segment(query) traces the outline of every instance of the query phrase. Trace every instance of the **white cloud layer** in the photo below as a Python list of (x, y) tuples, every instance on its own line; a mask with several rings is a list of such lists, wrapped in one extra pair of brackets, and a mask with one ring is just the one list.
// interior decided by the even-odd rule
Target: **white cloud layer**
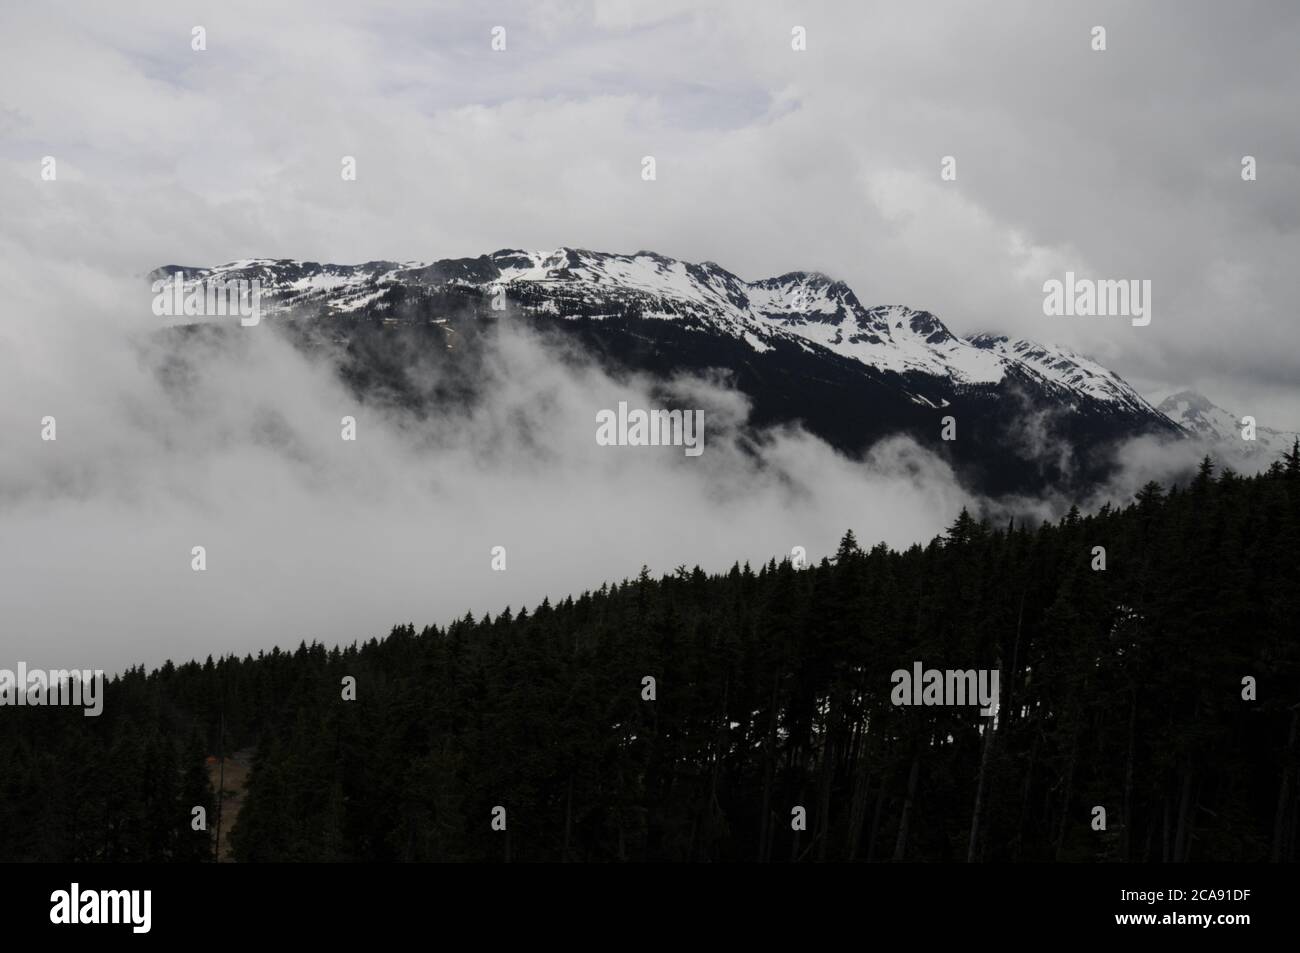
[[(710, 433), (706, 456), (598, 454), (585, 420), (629, 390), (592, 370), (571, 379), (539, 359), (535, 343), (508, 338), (506, 356), (528, 372), (503, 374), (485, 416), (415, 440), (393, 419), (365, 419), (355, 447), (337, 440), (345, 396), (329, 374), (264, 334), (241, 354), (213, 354), (186, 404), (172, 404), (133, 345), (152, 325), (138, 277), (161, 263), (202, 265), (258, 255), (344, 262), (474, 255), (502, 247), (576, 246), (717, 261), (748, 279), (809, 267), (846, 279), (867, 304), (901, 303), (937, 312), (957, 333), (991, 330), (1066, 344), (1105, 362), (1143, 388), (1198, 388), (1220, 405), (1278, 428), (1298, 428), (1296, 303), (1300, 298), (1300, 139), (1292, 115), (1300, 79), (1300, 12), (1290, 3), (902, 4), (663, 3), (339, 4), (235, 2), (7, 4), (0, 8), (0, 450), (0, 590), (6, 609), (5, 649), (33, 664), (83, 667), (377, 634), (393, 621), (430, 621), (527, 602), (640, 569), (698, 562), (715, 569), (804, 545), (818, 556), (851, 524), (862, 538), (903, 543), (936, 532), (963, 498), (940, 466), (900, 479), (913, 448), (893, 446), (868, 465), (850, 464), (801, 433), (777, 435), (756, 463)], [(1153, 323), (1043, 317), (1041, 283), (1064, 272), (1153, 280)], [(58, 444), (33, 443), (43, 414), (59, 417)], [(210, 571), (190, 573), (188, 550), (206, 544)], [(507, 573), (488, 571), (489, 546), (509, 549)], [(1088, 30), (1106, 24), (1109, 50), (1090, 52)], [(1258, 157), (1259, 181), (1240, 181), (1241, 155)], [(957, 182), (939, 181), (942, 155), (957, 157)], [(641, 156), (657, 157), (658, 181), (641, 181)], [(807, 27), (808, 51), (789, 49), (794, 24)], [(357, 181), (340, 180), (341, 156), (357, 157)], [(507, 27), (507, 51), (490, 50), (492, 26)], [(44, 155), (57, 159), (57, 182), (39, 178)], [(206, 27), (207, 50), (191, 50), (193, 26)]]
[[(506, 324), (495, 337), (482, 384), (489, 398), (470, 414), (450, 413), (425, 421), (357, 402), (333, 374), (327, 358), (308, 358), (269, 328), (239, 329), (223, 341), (188, 343), (183, 386), (165, 387), (160, 372), (168, 356), (153, 334), (125, 337), (111, 318), (118, 310), (86, 298), (82, 314), (40, 308), (19, 324), (24, 337), (58, 335), (62, 374), (44, 379), (35, 366), (11, 365), (0, 425), (13, 439), (0, 462), (0, 585), (6, 609), (6, 649), (32, 664), (109, 667), (319, 639), (330, 644), (383, 633), (391, 623), (438, 621), (557, 597), (636, 574), (643, 563), (662, 573), (682, 564), (723, 571), (736, 560), (760, 563), (802, 544), (814, 560), (831, 553), (845, 529), (899, 546), (939, 531), (967, 498), (944, 465), (905, 441), (881, 445), (866, 463), (851, 462), (798, 429), (769, 434), (755, 455), (735, 440), (749, 410), (737, 393), (706, 380), (678, 381), (675, 392), (705, 413), (705, 453), (692, 459), (676, 447), (599, 447), (596, 442), (596, 411), (626, 399), (631, 407), (660, 407), (649, 380), (617, 380)], [(57, 441), (41, 442), (36, 422), (47, 413), (57, 418)], [(207, 550), (207, 571), (192, 571), (190, 552), (198, 544)], [(357, 418), (357, 441), (340, 439), (342, 416)], [(491, 570), (490, 550), (506, 547), (507, 571)], [(104, 301), (120, 300), (123, 290), (105, 282), (97, 291)]]

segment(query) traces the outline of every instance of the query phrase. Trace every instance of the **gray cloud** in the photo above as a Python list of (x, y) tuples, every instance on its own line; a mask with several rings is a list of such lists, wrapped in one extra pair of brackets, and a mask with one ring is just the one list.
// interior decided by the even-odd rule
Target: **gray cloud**
[[(0, 459), (0, 590), (6, 609), (5, 650), (32, 664), (107, 668), (316, 639), (331, 643), (378, 635), (399, 621), (437, 622), (563, 596), (607, 580), (635, 576), (643, 563), (662, 573), (684, 563), (723, 571), (736, 560), (763, 563), (802, 544), (814, 560), (832, 552), (845, 528), (898, 545), (937, 532), (967, 499), (944, 464), (904, 440), (880, 446), (866, 462), (852, 462), (796, 428), (767, 434), (754, 454), (736, 439), (749, 413), (745, 400), (721, 381), (683, 378), (670, 384), (679, 401), (705, 410), (705, 453), (689, 459), (676, 447), (598, 447), (595, 412), (626, 399), (632, 407), (662, 406), (654, 380), (616, 379), (506, 323), (491, 337), (481, 380), (486, 399), (469, 411), (425, 419), (357, 400), (339, 381), (327, 356), (306, 357), (267, 325), (187, 342), (183, 368), (153, 327), (126, 333), (112, 318), (132, 296), (148, 300), (147, 285), (125, 289), (104, 279), (86, 286), (79, 311), (52, 295), (9, 327), (23, 340), (57, 339), (58, 377), (47, 378), (42, 365), (12, 366), (0, 417), (11, 450)], [(58, 440), (41, 442), (37, 422), (47, 413), (57, 418)], [(489, 553), (497, 544), (507, 548), (507, 572), (491, 571)], [(344, 414), (357, 418), (357, 442), (339, 439)], [(192, 572), (190, 550), (206, 547), (208, 570)], [(53, 285), (61, 271), (25, 263)]]
[[(693, 472), (679, 458), (596, 456), (586, 419), (629, 386), (589, 370), (571, 380), (548, 368), (534, 342), (505, 340), (503, 354), (530, 372), (507, 376), (473, 425), (494, 434), (494, 460), (464, 426), (413, 436), (397, 419), (364, 419), (357, 453), (344, 455), (336, 431), (345, 397), (327, 372), (265, 335), (241, 354), (215, 353), (183, 404), (162, 393), (138, 344), (153, 327), (137, 278), (156, 265), (270, 256), (347, 262), (471, 255), (501, 247), (581, 246), (716, 261), (749, 279), (805, 266), (844, 277), (867, 303), (902, 303), (936, 312), (959, 334), (988, 329), (1063, 343), (1100, 359), (1145, 389), (1197, 387), (1221, 405), (1279, 428), (1300, 428), (1295, 301), (1300, 300), (1300, 147), (1291, 114), (1300, 80), (1300, 15), (1289, 3), (901, 4), (614, 3), (270, 5), (241, 1), (221, 4), (135, 3), (0, 7), (0, 275), (7, 311), (0, 324), (1, 568), (12, 642), (31, 663), (113, 664), (168, 655), (266, 646), (269, 619), (287, 627), (271, 641), (367, 634), (391, 622), (497, 608), (639, 568), (763, 558), (798, 543), (823, 553), (845, 527), (900, 543), (929, 534), (962, 498), (939, 467), (901, 480), (917, 450), (893, 445), (867, 466), (850, 464), (799, 432), (776, 435), (756, 465), (723, 439)], [(1153, 324), (1042, 316), (1041, 282), (1063, 272), (1153, 279)], [(488, 574), (486, 551), (514, 529), (525, 541), (505, 575)], [(214, 568), (199, 577), (182, 554), (202, 536)], [(45, 413), (60, 417), (58, 445), (30, 444)], [(1088, 29), (1107, 25), (1109, 51), (1089, 52)], [(1258, 156), (1259, 182), (1240, 182), (1239, 159)], [(957, 156), (958, 181), (939, 181), (939, 157)], [(95, 659), (62, 657), (96, 632)], [(527, 437), (541, 434), (554, 456), (526, 456)], [(340, 181), (340, 156), (357, 156), (358, 181)], [(490, 51), (489, 28), (507, 26), (508, 51)], [(640, 157), (657, 156), (659, 180), (640, 181)], [(791, 25), (808, 28), (808, 51), (790, 51)], [(58, 181), (39, 180), (41, 156), (57, 157)], [(194, 24), (208, 28), (208, 50), (189, 49)], [(565, 526), (577, 511), (590, 532), (579, 539)], [(552, 412), (529, 416), (544, 393)]]

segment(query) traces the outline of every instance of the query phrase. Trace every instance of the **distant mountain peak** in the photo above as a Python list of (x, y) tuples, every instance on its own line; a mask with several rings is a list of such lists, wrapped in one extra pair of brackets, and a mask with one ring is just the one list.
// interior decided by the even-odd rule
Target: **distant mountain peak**
[[(1117, 375), (1097, 363), (1063, 348), (984, 332), (966, 340), (954, 334), (934, 313), (901, 305), (865, 306), (846, 283), (817, 270), (795, 270), (749, 283), (713, 261), (690, 263), (643, 248), (629, 255), (564, 246), (548, 250), (505, 248), (472, 258), (442, 259), (431, 263), (376, 261), (350, 266), (280, 259), (245, 259), (209, 269), (186, 270), (187, 278), (203, 282), (231, 278), (259, 279), (268, 308), (344, 315), (375, 307), (389, 290), (405, 285), (424, 287), (451, 284), (488, 293), (494, 289), (528, 290), (526, 306), (562, 315), (576, 309), (586, 316), (613, 316), (632, 308), (640, 317), (678, 320), (688, 315), (699, 325), (745, 341), (753, 350), (764, 351), (780, 338), (826, 349), (880, 372), (947, 379), (957, 386), (998, 384), (1010, 374), (1033, 379), (1058, 392), (1108, 404), (1134, 414), (1158, 416), (1157, 411)], [(927, 405), (931, 400), (918, 395), (914, 399)]]

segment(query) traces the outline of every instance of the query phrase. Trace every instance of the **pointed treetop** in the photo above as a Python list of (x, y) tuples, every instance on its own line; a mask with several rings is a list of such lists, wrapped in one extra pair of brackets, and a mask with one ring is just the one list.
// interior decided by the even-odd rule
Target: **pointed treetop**
[(1283, 457), (1284, 469), (1287, 476), (1293, 478), (1300, 477), (1300, 436), (1293, 441), (1292, 449), (1283, 453)]

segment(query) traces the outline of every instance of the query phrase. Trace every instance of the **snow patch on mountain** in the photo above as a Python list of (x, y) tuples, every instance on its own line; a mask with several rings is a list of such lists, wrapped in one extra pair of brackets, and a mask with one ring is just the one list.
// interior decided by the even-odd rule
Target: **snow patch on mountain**
[(1118, 404), (1137, 413), (1158, 413), (1159, 411), (1114, 372), (1097, 363), (1062, 346), (1042, 344), (1024, 339), (1013, 340), (1005, 336), (978, 334), (969, 339), (973, 345), (997, 354), (1043, 380), (1105, 402)]
[[(796, 271), (750, 283), (712, 262), (689, 263), (644, 250), (628, 255), (563, 247), (546, 251), (503, 249), (477, 258), (445, 259), (431, 263), (378, 261), (349, 266), (290, 260), (246, 259), (186, 274), (187, 283), (258, 279), (266, 313), (314, 307), (326, 313), (353, 313), (367, 307), (381, 307), (385, 292), (393, 286), (461, 286), (489, 295), (503, 289), (528, 290), (526, 307), (560, 316), (575, 314), (597, 318), (631, 312), (645, 318), (691, 321), (741, 340), (758, 353), (770, 350), (781, 340), (825, 349), (880, 371), (945, 378), (959, 385), (997, 386), (1011, 372), (1036, 378), (1058, 389), (1137, 414), (1159, 416), (1159, 412), (1114, 372), (1065, 348), (985, 334), (967, 340), (953, 334), (934, 314), (898, 305), (865, 307), (846, 284), (819, 272)], [(933, 406), (931, 399), (912, 393), (913, 401)]]
[(1294, 432), (1276, 430), (1256, 424), (1256, 439), (1252, 441), (1243, 439), (1242, 432), (1245, 426), (1243, 418), (1220, 407), (1198, 392), (1190, 390), (1180, 390), (1166, 396), (1159, 404), (1157, 409), (1218, 453), (1269, 463), (1291, 447), (1299, 435)]

